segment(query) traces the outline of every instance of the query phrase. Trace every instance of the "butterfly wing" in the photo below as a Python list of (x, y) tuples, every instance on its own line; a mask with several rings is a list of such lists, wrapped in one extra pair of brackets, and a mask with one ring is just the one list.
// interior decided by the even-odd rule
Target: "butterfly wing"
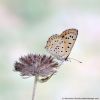
[(64, 41), (64, 45), (65, 53), (63, 57), (62, 58), (66, 60), (67, 60), (68, 57), (73, 47), (78, 35), (78, 30), (76, 29), (67, 29), (69, 30), (65, 30), (60, 36), (60, 38), (61, 36)]
[(54, 35), (49, 38), (45, 47), (46, 50), (58, 59), (61, 57), (59, 56), (63, 56), (59, 53), (60, 49), (60, 46), (61, 42), (60, 44), (61, 40), (61, 37), (58, 35), (56, 34)]
[(58, 35), (56, 34), (50, 37), (48, 40), (45, 49), (46, 47), (46, 50), (58, 59), (61, 60), (66, 60), (69, 55), (74, 44), (76, 40), (78, 34), (78, 30), (74, 29), (67, 29), (69, 30), (65, 30), (64, 33), (63, 31), (61, 35)]

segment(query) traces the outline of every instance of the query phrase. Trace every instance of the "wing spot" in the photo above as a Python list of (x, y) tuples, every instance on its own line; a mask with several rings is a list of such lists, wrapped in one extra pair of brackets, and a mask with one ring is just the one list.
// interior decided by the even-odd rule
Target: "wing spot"
[(64, 38), (64, 36), (61, 37)]
[(71, 44), (73, 43), (68, 43)]
[(65, 31), (65, 36), (67, 34)]
[(71, 48), (69, 46), (66, 48)]

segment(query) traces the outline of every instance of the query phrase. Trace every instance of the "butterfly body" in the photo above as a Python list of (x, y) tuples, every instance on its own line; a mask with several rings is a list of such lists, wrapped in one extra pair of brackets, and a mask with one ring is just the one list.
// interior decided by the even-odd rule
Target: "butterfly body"
[(76, 40), (78, 34), (78, 30), (76, 29), (69, 29), (64, 31), (59, 35), (55, 34), (56, 35), (53, 35), (49, 38), (45, 47), (45, 48), (49, 53), (50, 51), (50, 55), (51, 54), (59, 60), (64, 61), (65, 59), (66, 61), (69, 55)]

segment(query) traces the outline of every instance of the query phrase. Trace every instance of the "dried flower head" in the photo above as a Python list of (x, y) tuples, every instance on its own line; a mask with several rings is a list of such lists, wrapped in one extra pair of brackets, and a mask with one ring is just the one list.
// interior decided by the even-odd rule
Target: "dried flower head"
[(29, 54), (29, 55), (19, 58), (19, 61), (16, 61), (14, 65), (15, 71), (19, 71), (20, 72), (22, 76), (36, 76), (43, 77), (43, 79), (45, 78), (49, 78), (48, 77), (53, 75), (53, 74), (57, 72), (57, 70), (58, 66), (59, 66), (57, 62), (56, 63), (50, 55), (49, 57), (45, 55), (39, 55)]

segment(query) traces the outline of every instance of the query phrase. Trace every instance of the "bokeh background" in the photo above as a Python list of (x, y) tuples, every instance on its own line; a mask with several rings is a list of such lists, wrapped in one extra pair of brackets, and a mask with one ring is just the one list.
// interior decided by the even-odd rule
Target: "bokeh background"
[(71, 62), (67, 62), (62, 65), (57, 74), (52, 77), (48, 82), (42, 84), (38, 83), (35, 100), (62, 100), (62, 98), (73, 97), (100, 97), (100, 0), (0, 0), (0, 100), (31, 100), (33, 86), (33, 82), (34, 78), (22, 79), (19, 73), (13, 71), (14, 67), (13, 66), (14, 62), (21, 56), (25, 55), (28, 53), (46, 54), (49, 55), (45, 50), (44, 47), (48, 38), (54, 34), (60, 34), (64, 30), (70, 28), (78, 28), (79, 32), (78, 38), (71, 53), (70, 57), (83, 61), (83, 63), (81, 64), (75, 61), (71, 60)]

